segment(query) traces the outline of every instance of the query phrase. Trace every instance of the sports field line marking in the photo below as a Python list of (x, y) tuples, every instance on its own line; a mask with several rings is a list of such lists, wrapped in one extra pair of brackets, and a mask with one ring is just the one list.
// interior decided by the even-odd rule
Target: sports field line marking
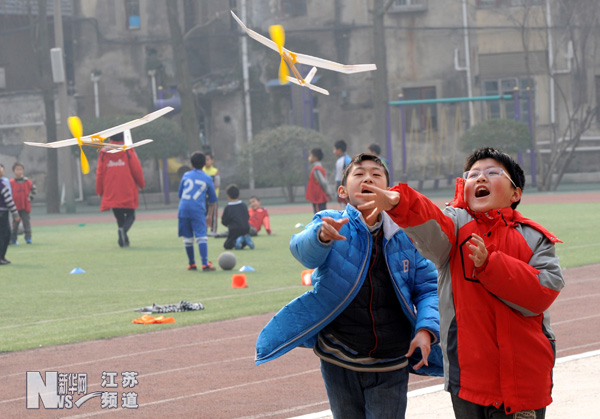
[[(46, 368), (33, 367), (29, 367), (29, 371), (51, 371), (75, 367), (76, 366), (86, 365), (130, 357), (136, 357), (159, 352), (168, 351), (197, 346), (204, 346), (208, 344), (219, 343), (225, 341), (256, 336), (256, 332), (251, 334), (239, 335), (223, 338), (202, 341), (186, 344), (166, 347), (132, 353), (123, 354), (105, 358), (91, 360), (57, 366), (45, 367)], [(13, 373), (8, 375), (0, 376), (0, 380), (24, 374), (20, 372), (18, 373)]]
[[(120, 314), (133, 312), (137, 309), (128, 308), (130, 309), (109, 312), (99, 313), (70, 317), (55, 319), (42, 320), (35, 322), (16, 324), (4, 326), (0, 327), (0, 330), (10, 329), (31, 326), (36, 326), (45, 324), (90, 318), (108, 315)], [(303, 287), (300, 285), (293, 285), (295, 286), (284, 287), (261, 291), (252, 292), (241, 294), (219, 296), (201, 299), (203, 301), (211, 301), (257, 295), (259, 295)]]
[[(307, 371), (271, 378), (239, 384), (201, 392), (160, 400), (154, 401), (138, 405), (142, 408), (167, 403), (175, 402), (181, 400), (212, 394), (220, 392), (234, 390), (246, 387), (268, 383), (284, 379), (288, 379), (314, 373), (320, 373), (320, 369), (313, 369)], [(75, 419), (91, 417), (111, 413), (117, 413), (114, 411), (105, 410), (103, 411), (80, 415), (72, 416), (66, 416), (70, 419)]]
[(600, 296), (600, 292), (595, 294), (588, 294), (580, 296), (570, 297), (561, 299), (557, 299), (554, 304), (559, 303), (563, 303), (572, 301), (577, 300), (585, 299), (589, 298), (598, 297)]
[[(277, 411), (260, 414), (249, 416), (240, 417), (234, 419), (258, 419), (270, 417), (275, 415), (291, 413), (300, 410), (314, 407), (324, 405), (324, 404), (328, 405), (330, 401), (326, 400), (320, 402), (299, 406), (292, 408), (284, 409)], [(314, 415), (318, 415), (319, 413), (315, 414), (311, 414), (298, 417), (304, 419), (309, 419), (313, 418), (316, 419), (324, 417), (322, 416), (312, 416)], [(331, 411), (324, 411), (329, 412), (329, 416), (331, 416)]]
[(571, 323), (573, 322), (592, 319), (600, 317), (600, 313), (595, 315), (588, 316), (582, 317), (578, 317), (573, 319), (560, 321), (556, 322), (552, 322), (551, 325), (554, 326)]

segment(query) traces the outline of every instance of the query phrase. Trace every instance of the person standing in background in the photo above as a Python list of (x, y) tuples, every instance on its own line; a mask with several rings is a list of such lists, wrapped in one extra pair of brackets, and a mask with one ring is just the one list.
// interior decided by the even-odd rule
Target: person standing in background
[[(221, 183), (219, 171), (214, 165), (214, 158), (211, 152), (206, 152), (205, 155), (205, 165), (203, 171), (212, 178), (216, 194), (218, 199), (219, 194), (220, 184)], [(207, 224), (210, 228), (210, 236), (217, 236), (218, 218), (218, 200), (214, 205), (214, 210), (213, 208), (211, 219), (207, 220)]]

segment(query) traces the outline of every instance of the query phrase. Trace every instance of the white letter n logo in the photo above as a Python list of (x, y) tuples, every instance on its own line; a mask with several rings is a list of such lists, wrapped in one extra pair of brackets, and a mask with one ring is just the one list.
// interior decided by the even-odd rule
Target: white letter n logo
[(39, 402), (40, 397), (45, 408), (52, 409), (57, 409), (59, 404), (58, 387), (58, 372), (45, 372), (46, 382), (45, 384), (39, 371), (27, 371), (26, 376), (27, 400), (26, 404), (28, 409), (39, 409)]

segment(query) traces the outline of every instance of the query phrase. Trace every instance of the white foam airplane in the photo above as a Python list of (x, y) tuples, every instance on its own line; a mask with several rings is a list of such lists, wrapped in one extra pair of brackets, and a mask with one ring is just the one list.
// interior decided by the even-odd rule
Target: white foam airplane
[[(280, 25), (274, 25), (269, 28), (271, 39), (265, 37), (250, 29), (231, 11), (232, 16), (249, 36), (273, 50), (277, 52), (281, 55), (281, 62), (279, 70), (279, 79), (281, 84), (285, 84), (291, 82), (329, 96), (328, 91), (311, 83), (317, 70), (317, 67), (339, 72), (346, 74), (351, 74), (368, 71), (376, 70), (376, 64), (367, 64), (347, 65), (308, 55), (296, 53), (284, 48), (285, 38), (284, 28)], [(303, 78), (295, 66), (296, 63), (308, 65), (312, 67), (307, 76)], [(294, 77), (289, 76), (288, 66), (293, 75)]]
[[(58, 148), (75, 145), (79, 145), (81, 153), (81, 169), (84, 174), (89, 173), (89, 164), (81, 146), (89, 146), (108, 149), (107, 153), (115, 153), (123, 151), (149, 143), (153, 141), (152, 139), (146, 139), (133, 143), (131, 134), (131, 130), (154, 120), (172, 111), (173, 107), (164, 107), (145, 116), (135, 120), (95, 133), (91, 135), (83, 136), (81, 120), (76, 116), (68, 118), (68, 123), (71, 133), (75, 138), (48, 143), (30, 142), (23, 143), (32, 146), (48, 148)], [(119, 133), (123, 133), (124, 141), (123, 145), (104, 143), (105, 140)]]

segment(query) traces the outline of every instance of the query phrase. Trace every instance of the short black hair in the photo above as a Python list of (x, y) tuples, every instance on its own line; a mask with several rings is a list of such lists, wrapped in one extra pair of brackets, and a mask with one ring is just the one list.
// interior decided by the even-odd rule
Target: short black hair
[(23, 168), (24, 170), (24, 166), (23, 164), (19, 162), (15, 162), (13, 165), (12, 169), (14, 173), (15, 168), (19, 166)]
[(234, 199), (240, 198), (239, 197), (240, 192), (238, 186), (235, 184), (231, 184), (226, 187), (226, 193), (229, 198)]
[(202, 153), (197, 151), (193, 153), (190, 160), (192, 165), (195, 169), (202, 169), (205, 165), (206, 160), (205, 158), (205, 154)]
[(346, 186), (347, 178), (351, 169), (355, 166), (364, 161), (372, 161), (374, 162), (383, 168), (386, 178), (386, 186), (389, 186), (389, 173), (387, 168), (381, 159), (377, 156), (371, 154), (365, 153), (360, 153), (353, 157), (349, 164), (344, 168), (342, 178), (341, 185)]
[(374, 143), (373, 143), (368, 146), (368, 150), (377, 155), (378, 157), (381, 153), (381, 148), (378, 144)]
[(310, 154), (317, 158), (318, 162), (322, 160), (324, 155), (322, 149), (320, 148), (314, 148), (310, 150)]
[(110, 141), (119, 142), (124, 142), (124, 136), (123, 132), (122, 132), (115, 134), (110, 137)]
[(208, 151), (204, 153), (206, 157), (209, 157), (214, 160), (214, 158), (212, 152)]
[(334, 143), (334, 148), (342, 150), (344, 153), (347, 149), (347, 145), (345, 141), (343, 140), (339, 140)]
[[(469, 171), (471, 168), (477, 161), (489, 158), (501, 163), (507, 171), (510, 177), (516, 186), (522, 190), (524, 190), (525, 184), (525, 177), (524, 172), (520, 165), (508, 154), (492, 147), (485, 147), (474, 151), (473, 153), (466, 158), (465, 162), (464, 171)], [(516, 208), (520, 202), (520, 200), (511, 204), (511, 208), (516, 209)]]

